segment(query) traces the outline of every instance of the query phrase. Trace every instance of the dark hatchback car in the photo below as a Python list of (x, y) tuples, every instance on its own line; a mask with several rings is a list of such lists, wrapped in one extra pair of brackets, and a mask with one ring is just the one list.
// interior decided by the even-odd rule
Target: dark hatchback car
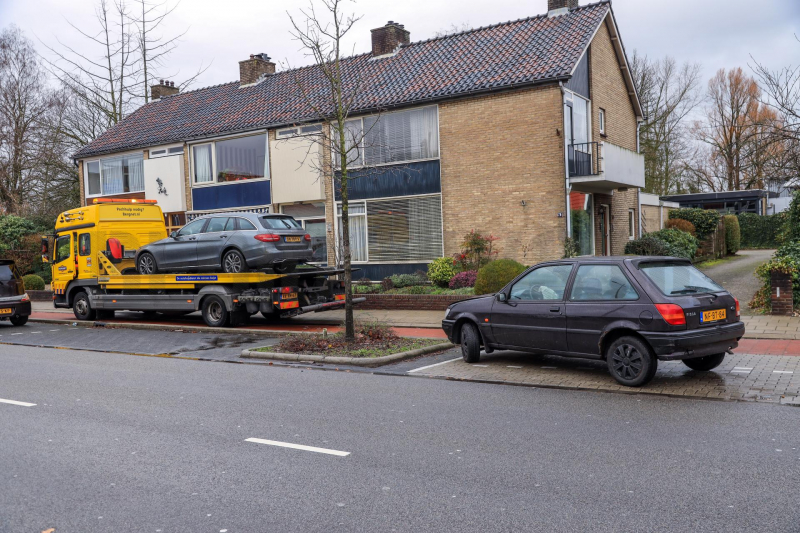
[(26, 323), (31, 312), (31, 305), (30, 300), (25, 290), (23, 281), (18, 273), (13, 260), (0, 259), (0, 321), (9, 320), (13, 326), (21, 326)]
[(655, 376), (658, 360), (681, 360), (692, 370), (708, 371), (721, 364), (726, 354), (735, 348), (746, 330), (740, 316), (738, 300), (684, 259), (659, 257), (636, 257), (626, 256), (566, 259), (533, 266), (497, 293), (455, 303), (447, 309), (442, 326), (449, 339), (461, 347), (464, 360), (469, 363), (478, 362), (482, 346), (486, 353), (504, 349), (582, 358), (605, 360), (611, 374), (624, 386), (643, 386)]

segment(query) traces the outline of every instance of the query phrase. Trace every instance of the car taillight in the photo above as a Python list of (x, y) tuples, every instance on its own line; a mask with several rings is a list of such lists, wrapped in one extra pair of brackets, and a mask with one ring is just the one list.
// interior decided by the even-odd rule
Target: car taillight
[(304, 240), (307, 241), (311, 241), (311, 237), (310, 234), (305, 234), (304, 236)]
[(736, 317), (740, 317), (740, 303), (738, 299), (736, 298), (734, 298), (735, 302), (735, 307)]
[(683, 309), (679, 305), (673, 304), (655, 304), (656, 308), (664, 320), (671, 325), (686, 325), (686, 320)]
[(260, 241), (263, 242), (276, 242), (280, 241), (280, 236), (275, 234), (259, 234), (254, 236), (255, 239)]

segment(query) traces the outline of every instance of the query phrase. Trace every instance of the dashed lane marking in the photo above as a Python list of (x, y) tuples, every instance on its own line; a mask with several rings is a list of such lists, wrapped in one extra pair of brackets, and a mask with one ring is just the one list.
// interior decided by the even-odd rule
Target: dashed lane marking
[(14, 405), (26, 407), (32, 407), (38, 405), (34, 403), (24, 402), (14, 400), (4, 399), (0, 399), (0, 403), (4, 403)]
[(431, 368), (449, 363), (460, 360), (462, 358), (456, 358), (449, 360), (429, 365), (417, 368), (407, 371), (407, 373), (413, 373), (417, 372)]
[(786, 374), (793, 374), (793, 371), (784, 371), (774, 370), (773, 373)]
[(350, 455), (350, 452), (336, 450), (283, 442), (257, 438), (248, 438), (245, 442), (250, 442), (294, 449), (332, 455), (343, 457)]

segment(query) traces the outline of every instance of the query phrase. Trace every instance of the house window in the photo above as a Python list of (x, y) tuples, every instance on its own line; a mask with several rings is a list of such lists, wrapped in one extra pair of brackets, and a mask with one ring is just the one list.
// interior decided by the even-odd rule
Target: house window
[(278, 139), (287, 138), (304, 135), (310, 135), (322, 133), (322, 124), (315, 124), (298, 127), (292, 127), (276, 131), (276, 136)]
[(221, 140), (205, 144), (193, 145), (192, 151), (193, 182), (197, 185), (202, 185), (216, 183), (223, 183), (268, 177), (268, 157), (266, 141), (266, 134), (261, 134)]
[(150, 150), (149, 154), (150, 158), (155, 158), (181, 154), (184, 152), (183, 146), (175, 146), (167, 148), (162, 148), (155, 150)]
[(606, 129), (605, 122), (606, 114), (604, 109), (600, 108), (599, 111), (598, 121), (599, 131), (601, 135), (606, 135)]
[(143, 158), (142, 154), (132, 154), (127, 156), (108, 158), (86, 163), (86, 197), (142, 192), (144, 191)]
[[(435, 106), (388, 113), (378, 116), (365, 117), (347, 121), (345, 125), (346, 146), (348, 150), (348, 163), (352, 166), (372, 166), (438, 158), (439, 154), (438, 112)], [(334, 140), (338, 137), (334, 134)]]
[(327, 263), (328, 258), (327, 253), (327, 226), (325, 218), (325, 209), (324, 204), (295, 204), (282, 206), (281, 212), (293, 217), (296, 221), (300, 222), (310, 236), (313, 254), (312, 258), (312, 262), (317, 263)]
[[(366, 262), (368, 257), (367, 252), (367, 236), (366, 207), (364, 203), (349, 203), (348, 208), (351, 260), (354, 262)], [(343, 232), (342, 227), (342, 209), (340, 204), (337, 208), (338, 231), (338, 235), (341, 236)], [(337, 258), (341, 259), (343, 256), (343, 250), (339, 249), (336, 253)]]
[(629, 240), (635, 240), (635, 209), (628, 209), (628, 220)]
[(587, 100), (576, 95), (573, 97), (573, 126), (574, 144), (578, 145), (589, 143), (588, 101)]

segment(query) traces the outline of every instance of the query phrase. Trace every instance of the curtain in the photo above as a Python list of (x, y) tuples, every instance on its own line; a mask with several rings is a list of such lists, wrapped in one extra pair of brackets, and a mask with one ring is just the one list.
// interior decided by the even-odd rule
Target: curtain
[(102, 194), (107, 195), (120, 194), (124, 192), (123, 181), (123, 163), (122, 159), (107, 159), (101, 161), (102, 189)]
[(211, 164), (211, 145), (193, 146), (194, 164), (194, 177), (195, 183), (208, 183), (213, 181), (213, 178)]
[(134, 157), (126, 160), (128, 166), (129, 180), (129, 192), (144, 192), (144, 186), (143, 163), (143, 157)]
[[(367, 245), (366, 208), (364, 204), (349, 204), (349, 225), (350, 237), (351, 259), (354, 262), (365, 262), (368, 260)], [(338, 219), (339, 239), (342, 239), (342, 229), (341, 206), (338, 206)]]
[(436, 107), (427, 107), (413, 110), (391, 113), (377, 117), (368, 117), (363, 120), (366, 133), (365, 144), (365, 164), (370, 165), (434, 158), (438, 156), (438, 119)]

